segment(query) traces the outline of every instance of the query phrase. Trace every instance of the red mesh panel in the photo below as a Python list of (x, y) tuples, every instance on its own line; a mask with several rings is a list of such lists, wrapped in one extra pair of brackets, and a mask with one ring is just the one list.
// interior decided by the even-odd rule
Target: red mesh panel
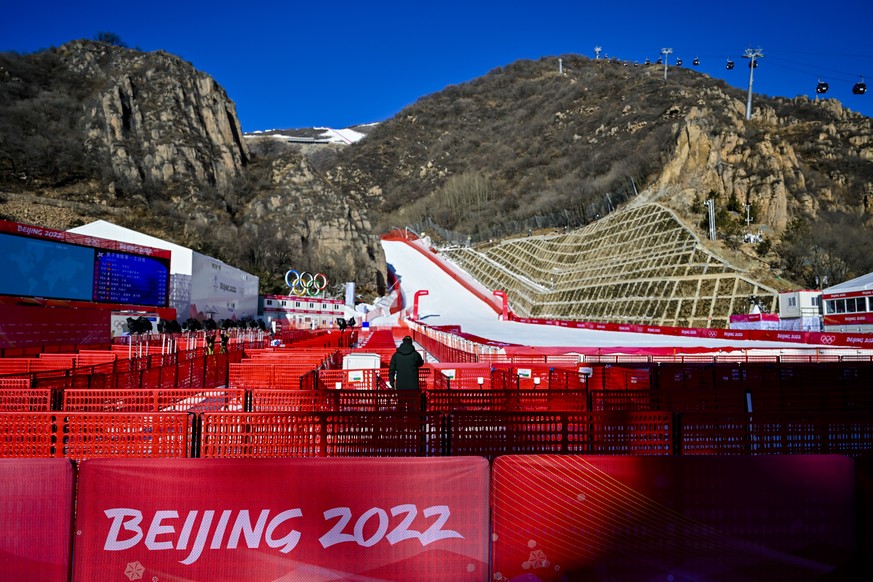
[(252, 412), (301, 412), (324, 411), (348, 412), (357, 411), (368, 412), (389, 411), (419, 411), (421, 407), (421, 393), (413, 391), (375, 390), (370, 391), (356, 390), (253, 390), (252, 395)]
[(242, 410), (245, 391), (219, 388), (215, 389), (179, 389), (133, 390), (102, 389), (96, 390), (65, 390), (63, 396), (63, 411), (104, 412), (115, 411), (136, 412), (163, 411), (168, 412), (188, 411), (197, 412), (231, 410)]
[[(347, 369), (337, 370), (318, 370), (318, 387), (325, 389), (337, 389), (338, 385), (340, 389), (359, 390), (377, 390), (380, 386), (378, 380), (380, 376), (380, 369), (369, 369), (351, 370)], [(387, 379), (387, 372), (385, 376)]]
[(590, 390), (592, 411), (608, 411), (613, 410), (636, 411), (649, 411), (657, 408), (652, 401), (652, 392), (649, 390)]
[(0, 411), (7, 411), (12, 412), (19, 411), (23, 412), (28, 411), (51, 411), (53, 390), (47, 389), (25, 388), (0, 388)]
[(57, 451), (55, 447), (57, 426), (55, 422), (55, 413), (47, 412), (0, 412), (0, 457), (7, 458), (43, 458), (56, 456)]
[(31, 384), (30, 378), (0, 378), (0, 389), (14, 389), (29, 388)]
[(453, 412), (449, 420), (449, 448), (452, 455), (479, 455), (491, 458), (505, 454), (535, 454), (564, 453), (666, 455), (672, 453), (672, 423), (670, 414), (661, 412), (606, 412), (574, 413), (562, 412), (540, 413), (502, 412)]
[(202, 458), (244, 458), (376, 456), (429, 456), (439, 454), (440, 417), (436, 415), (393, 413), (337, 413), (314, 412), (306, 413), (203, 413), (200, 449)]
[(840, 454), (858, 457), (873, 450), (873, 418), (867, 413), (764, 413), (738, 414), (687, 413), (680, 416), (681, 431), (680, 452), (684, 455), (714, 454), (721, 455)]
[(114, 413), (85, 412), (81, 413), (65, 413), (57, 418), (64, 421), (63, 456), (77, 460), (100, 457), (138, 458), (143, 457), (158, 458), (187, 457), (191, 450), (192, 439), (193, 415), (185, 413)]
[(573, 410), (584, 411), (587, 407), (587, 392), (582, 390), (432, 390), (425, 393), (428, 411), (448, 412), (458, 410), (492, 411), (569, 411)]

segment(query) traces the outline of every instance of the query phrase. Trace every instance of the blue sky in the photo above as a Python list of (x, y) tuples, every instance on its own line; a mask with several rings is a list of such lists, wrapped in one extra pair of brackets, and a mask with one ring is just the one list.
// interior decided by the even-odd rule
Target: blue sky
[[(656, 60), (662, 48), (672, 48), (671, 63), (679, 56), (687, 67), (696, 55), (702, 61), (697, 70), (746, 89), (749, 75), (744, 50), (761, 47), (764, 57), (755, 72), (754, 92), (771, 96), (814, 95), (819, 79), (830, 84), (827, 95), (853, 110), (873, 117), (873, 2), (857, 0), (773, 2), (593, 2), (541, 0), (535, 2), (456, 0), (429, 3), (387, 1), (185, 2), (73, 2), (8, 2), (0, 19), (0, 51), (32, 52), (105, 31), (117, 33), (129, 46), (148, 51), (161, 49), (180, 56), (217, 80), (235, 102), (244, 131), (320, 126), (337, 128), (385, 120), (422, 97), (519, 60), (576, 53), (593, 58), (595, 45), (603, 48), (603, 54), (632, 61)], [(852, 95), (852, 87), (866, 74), (871, 91), (862, 96)], [(724, 67), (729, 57), (738, 64), (731, 72)]]

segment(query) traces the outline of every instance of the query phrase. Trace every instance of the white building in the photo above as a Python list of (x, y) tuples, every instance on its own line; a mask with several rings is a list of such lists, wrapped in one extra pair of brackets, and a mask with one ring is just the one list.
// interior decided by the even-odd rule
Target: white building
[(780, 329), (794, 331), (821, 331), (822, 327), (821, 306), (821, 291), (805, 290), (796, 291), (780, 292), (778, 296), (779, 307)]
[(271, 324), (276, 321), (297, 329), (334, 328), (338, 326), (337, 321), (340, 317), (347, 321), (354, 317), (357, 325), (363, 324), (365, 317), (346, 305), (342, 300), (314, 297), (305, 297), (290, 295), (275, 295), (269, 294), (262, 297), (262, 313), (267, 323)]
[(176, 309), (177, 319), (180, 323), (190, 318), (222, 320), (227, 319), (237, 320), (258, 317), (259, 278), (216, 259), (203, 255), (185, 247), (101, 220), (68, 230), (74, 233), (157, 248), (171, 251), (169, 306)]
[(824, 327), (826, 331), (850, 332), (873, 332), (873, 272), (862, 276), (822, 290), (822, 300), (824, 304)]

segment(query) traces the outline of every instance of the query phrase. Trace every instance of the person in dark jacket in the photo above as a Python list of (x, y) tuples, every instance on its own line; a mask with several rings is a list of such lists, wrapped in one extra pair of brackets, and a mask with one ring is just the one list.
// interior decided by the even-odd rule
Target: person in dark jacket
[(424, 363), (423, 359), (419, 352), (414, 348), (412, 338), (406, 335), (391, 358), (389, 366), (389, 382), (395, 389), (402, 390), (419, 390), (418, 370)]

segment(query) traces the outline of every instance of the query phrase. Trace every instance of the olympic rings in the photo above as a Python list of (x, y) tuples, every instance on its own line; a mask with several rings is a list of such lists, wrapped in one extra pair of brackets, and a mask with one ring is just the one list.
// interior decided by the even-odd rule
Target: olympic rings
[(314, 275), (307, 271), (299, 272), (294, 268), (286, 272), (285, 279), (286, 284), (290, 289), (292, 294), (299, 297), (307, 296), (316, 297), (325, 290), (328, 284), (328, 280), (324, 274), (318, 273)]

